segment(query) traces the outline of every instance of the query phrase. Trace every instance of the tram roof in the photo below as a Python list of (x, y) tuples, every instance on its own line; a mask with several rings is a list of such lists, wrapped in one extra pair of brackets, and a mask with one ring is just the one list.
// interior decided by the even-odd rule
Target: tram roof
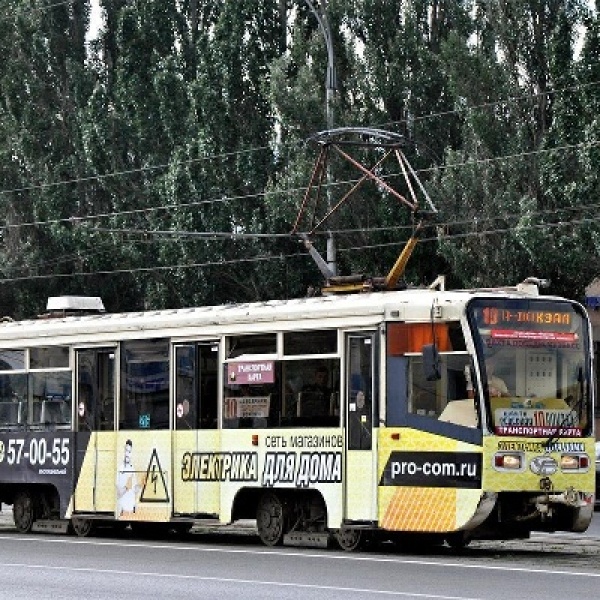
[(5, 346), (34, 345), (87, 342), (94, 338), (98, 342), (143, 337), (158, 337), (213, 336), (225, 333), (252, 333), (257, 331), (325, 328), (344, 326), (367, 326), (385, 319), (413, 321), (430, 317), (433, 302), (442, 309), (442, 320), (459, 318), (467, 301), (476, 296), (502, 295), (520, 297), (533, 295), (515, 289), (442, 291), (428, 288), (341, 295), (329, 295), (316, 297), (199, 307), (119, 313), (104, 313), (81, 316), (65, 316), (17, 321), (5, 319), (0, 325), (0, 344)]

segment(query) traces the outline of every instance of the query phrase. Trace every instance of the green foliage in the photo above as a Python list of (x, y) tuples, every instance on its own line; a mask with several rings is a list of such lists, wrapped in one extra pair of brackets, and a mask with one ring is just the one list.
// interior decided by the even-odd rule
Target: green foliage
[[(104, 18), (97, 39), (87, 42), (90, 0), (44, 4), (33, 10), (30, 0), (6, 0), (0, 10), (0, 157), (0, 200), (3, 204), (1, 313), (19, 317), (43, 311), (47, 296), (68, 293), (101, 295), (111, 311), (299, 296), (322, 277), (296, 238), (289, 237), (314, 167), (319, 148), (307, 139), (326, 127), (325, 80), (328, 56), (323, 34), (308, 4), (300, 0), (100, 0)], [(552, 291), (578, 298), (595, 275), (600, 239), (597, 225), (600, 52), (599, 20), (581, 0), (472, 0), (330, 0), (325, 4), (332, 33), (338, 84), (332, 108), (335, 125), (385, 128), (406, 137), (405, 153), (439, 210), (438, 221), (425, 230), (404, 277), (409, 284), (429, 283), (440, 272), (464, 286), (513, 284), (531, 274), (553, 279)], [(326, 223), (335, 235), (340, 273), (387, 274), (415, 224), (408, 210), (382, 188), (369, 182)], [(330, 204), (343, 197), (361, 175), (348, 162), (331, 160)], [(407, 198), (411, 194), (397, 171), (384, 174)], [(373, 166), (382, 154), (358, 148), (356, 158)], [(320, 233), (314, 243), (325, 254), (325, 236)]]

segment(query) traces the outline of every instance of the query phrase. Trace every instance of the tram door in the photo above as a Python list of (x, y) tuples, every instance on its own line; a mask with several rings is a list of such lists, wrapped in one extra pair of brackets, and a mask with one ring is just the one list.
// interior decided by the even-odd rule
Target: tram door
[(219, 513), (219, 500), (220, 496), (219, 483), (212, 481), (201, 481), (197, 466), (200, 453), (213, 453), (219, 451), (218, 412), (218, 356), (219, 344), (215, 341), (205, 341), (179, 344), (174, 347), (174, 377), (175, 387), (174, 394), (175, 402), (173, 454), (173, 510), (175, 515), (184, 515), (197, 514), (214, 515)]
[(88, 512), (113, 512), (116, 498), (114, 468), (115, 460), (115, 384), (115, 348), (76, 349), (76, 449), (79, 474), (74, 496), (74, 510)]
[(374, 415), (377, 406), (376, 397), (377, 389), (374, 370), (375, 360), (375, 332), (348, 333), (346, 340), (346, 408), (345, 412), (346, 430), (345, 491), (345, 518), (351, 521), (371, 521), (376, 519), (376, 464), (373, 451), (373, 431)]

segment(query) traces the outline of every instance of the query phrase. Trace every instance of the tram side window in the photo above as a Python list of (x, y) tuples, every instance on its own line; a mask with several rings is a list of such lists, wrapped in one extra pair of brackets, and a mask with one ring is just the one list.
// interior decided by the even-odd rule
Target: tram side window
[(271, 359), (258, 357), (274, 356), (277, 351), (277, 337), (274, 333), (232, 336), (226, 339), (226, 354), (229, 359), (237, 359), (224, 365), (223, 413), (223, 428), (256, 428), (272, 426), (279, 411), (279, 396), (277, 392), (279, 378), (276, 374), (277, 362)]
[(28, 429), (37, 430), (70, 429), (72, 417), (72, 373), (69, 369), (69, 347), (35, 347), (28, 350), (0, 350), (0, 429)]
[(276, 353), (277, 344), (275, 334), (257, 334), (253, 335), (230, 336), (227, 340), (227, 357), (231, 359), (246, 355), (271, 354)]
[(69, 368), (69, 347), (39, 347), (30, 349), (30, 369)]
[(198, 410), (197, 357), (197, 350), (195, 345), (176, 347), (175, 354), (175, 364), (176, 396), (175, 400), (176, 410), (176, 425), (177, 429), (195, 429), (198, 425)]
[[(423, 357), (420, 355), (408, 357), (409, 373), (408, 381), (409, 385), (408, 396), (409, 413), (431, 417), (442, 420), (454, 420), (454, 417), (447, 417), (457, 412), (458, 407), (464, 402), (465, 409), (475, 414), (475, 409), (471, 394), (467, 387), (466, 370), (469, 364), (468, 353), (440, 354), (440, 380), (430, 381), (426, 378), (423, 365)], [(469, 424), (474, 423), (470, 413), (467, 420)]]
[(0, 371), (11, 371), (24, 370), (26, 366), (25, 359), (25, 350), (0, 350)]
[(229, 428), (294, 427), (322, 427), (339, 425), (339, 359), (319, 359), (304, 361), (263, 361), (233, 362), (225, 365), (223, 403), (223, 427)]
[[(467, 352), (460, 324), (456, 323), (435, 324), (435, 330), (431, 324), (407, 324), (393, 323), (388, 328), (388, 426), (400, 423), (403, 412), (472, 427), (476, 427), (477, 421), (475, 405), (468, 381), (470, 374), (470, 359)], [(439, 353), (439, 378), (431, 378), (424, 368), (423, 347), (434, 342)]]
[(72, 373), (68, 371), (58, 371), (56, 372), (37, 372), (29, 373), (29, 390), (28, 423), (34, 428), (69, 428), (71, 423), (72, 405)]
[(29, 349), (29, 368), (37, 370), (28, 374), (28, 424), (35, 429), (70, 429), (72, 413), (72, 372), (67, 370), (69, 366), (69, 348), (64, 346), (56, 347), (35, 347)]
[(16, 429), (25, 426), (27, 414), (27, 382), (25, 373), (14, 373), (16, 371), (25, 369), (25, 350), (0, 350), (0, 429)]
[(302, 361), (289, 361), (285, 363), (285, 397), (284, 416), (288, 424), (292, 426), (339, 426), (339, 402), (340, 378), (339, 359), (317, 359)]
[(337, 329), (326, 330), (290, 332), (284, 334), (284, 354), (287, 356), (295, 356), (307, 354), (328, 354), (337, 352)]
[(259, 428), (276, 426), (280, 409), (278, 386), (279, 378), (276, 373), (277, 365), (276, 361), (266, 361), (259, 360), (229, 363), (225, 365), (223, 403), (223, 427), (228, 428)]
[(4, 374), (0, 375), (0, 428), (5, 429), (15, 429), (24, 427), (27, 421), (27, 377), (25, 373), (17, 374)]
[(277, 336), (273, 334), (233, 336), (226, 339), (228, 360), (224, 366), (223, 410), (223, 428), (302, 427), (315, 427), (338, 426), (340, 422), (339, 409), (340, 358), (315, 358), (318, 355), (338, 353), (338, 330), (332, 329), (288, 332), (283, 335), (284, 360), (277, 360)]
[(285, 358), (306, 355), (308, 359), (285, 360), (282, 364), (282, 426), (338, 426), (340, 421), (340, 366), (338, 358), (314, 358), (310, 355), (336, 354), (338, 350), (338, 330), (332, 329), (285, 332), (283, 337)]
[(168, 340), (162, 339), (152, 339), (123, 342), (121, 353), (120, 429), (165, 429), (169, 427), (169, 347)]

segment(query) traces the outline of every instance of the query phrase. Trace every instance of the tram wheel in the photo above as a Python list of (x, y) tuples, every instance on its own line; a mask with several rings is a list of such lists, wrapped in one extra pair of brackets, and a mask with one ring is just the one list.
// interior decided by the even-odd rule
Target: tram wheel
[(258, 534), (262, 542), (268, 546), (274, 546), (282, 544), (288, 521), (288, 511), (286, 505), (277, 494), (269, 492), (264, 494), (260, 499), (257, 510), (257, 524)]
[(70, 529), (76, 536), (81, 537), (87, 537), (91, 535), (94, 529), (94, 523), (91, 519), (87, 519), (78, 517), (72, 517), (70, 524)]
[(13, 507), (13, 516), (16, 529), (21, 533), (26, 533), (30, 532), (36, 519), (36, 511), (35, 500), (33, 496), (30, 492), (24, 491), (18, 494), (14, 500)]
[(342, 550), (349, 551), (353, 551), (359, 549), (365, 541), (365, 534), (364, 530), (348, 528), (343, 526), (335, 532), (334, 537), (336, 542)]

